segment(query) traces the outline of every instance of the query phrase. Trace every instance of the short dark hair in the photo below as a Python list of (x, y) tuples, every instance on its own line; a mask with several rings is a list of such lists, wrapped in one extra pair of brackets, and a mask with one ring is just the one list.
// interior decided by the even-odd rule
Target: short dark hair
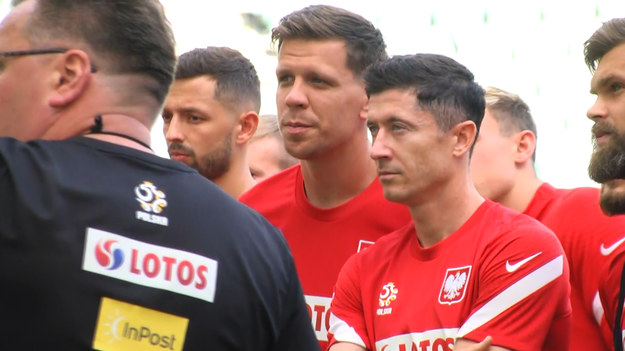
[(595, 71), (599, 62), (603, 57), (604, 55), (615, 47), (625, 42), (625, 18), (616, 18), (606, 22), (597, 30), (593, 34), (584, 44), (584, 56), (586, 65), (588, 66), (591, 72)]
[(175, 79), (193, 78), (198, 76), (207, 75), (216, 81), (215, 99), (229, 104), (232, 109), (243, 104), (250, 105), (258, 113), (260, 109), (260, 81), (254, 66), (251, 62), (238, 51), (227, 47), (208, 47), (195, 49), (180, 56), (178, 62)]
[(340, 8), (324, 5), (313, 5), (291, 13), (281, 19), (278, 26), (272, 29), (272, 43), (278, 43), (278, 51), (285, 40), (294, 39), (328, 40), (337, 39), (345, 41), (347, 54), (347, 66), (356, 77), (361, 77), (365, 69), (372, 64), (387, 58), (386, 47), (382, 34), (374, 25), (362, 16)]
[[(500, 133), (505, 136), (525, 130), (530, 130), (537, 138), (537, 129), (529, 107), (518, 95), (495, 87), (487, 87), (485, 90), (485, 96), (486, 106), (493, 117), (498, 123)], [(536, 149), (532, 156), (532, 161), (535, 161)]]
[(437, 124), (441, 131), (448, 132), (453, 126), (466, 120), (471, 120), (476, 124), (478, 131), (484, 115), (485, 108), (484, 91), (474, 80), (473, 74), (464, 66), (446, 56), (431, 54), (417, 54), (396, 56), (371, 66), (365, 74), (366, 89), (368, 96), (374, 95), (390, 89), (408, 89), (414, 91), (416, 98), (416, 106), (430, 113), (435, 117)]
[[(99, 72), (115, 74), (137, 74), (152, 78), (150, 82), (145, 84), (145, 89), (162, 104), (169, 90), (174, 74), (176, 61), (174, 36), (170, 25), (164, 14), (163, 7), (158, 0), (79, 0), (37, 0), (35, 10), (26, 25), (26, 36), (31, 43), (40, 45), (52, 40), (70, 40), (87, 49)], [(14, 1), (15, 5), (21, 1)]]

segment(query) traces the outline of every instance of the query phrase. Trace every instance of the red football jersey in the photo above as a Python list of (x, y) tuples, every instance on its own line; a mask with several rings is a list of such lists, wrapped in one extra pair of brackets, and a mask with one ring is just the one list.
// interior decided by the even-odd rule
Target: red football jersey
[(545, 182), (537, 191), (524, 213), (539, 220), (553, 231), (561, 242), (570, 266), (572, 317), (570, 351), (607, 350), (612, 343), (611, 339), (605, 340), (605, 336), (611, 333), (603, 318), (603, 311), (598, 294), (600, 272), (604, 270), (609, 260), (615, 256), (615, 252), (625, 241), (625, 216), (607, 217), (601, 210), (599, 205), (600, 189), (588, 187), (569, 189), (556, 189)]
[(314, 328), (322, 349), (326, 349), (330, 315), (329, 311), (333, 288), (340, 270), (347, 259), (354, 254), (370, 245), (383, 235), (390, 233), (411, 221), (410, 213), (406, 206), (391, 202), (384, 198), (382, 188), (377, 178), (361, 193), (349, 201), (337, 207), (329, 209), (320, 209), (310, 204), (306, 197), (300, 165), (296, 165), (260, 183), (241, 196), (239, 200), (257, 210), (282, 231), (289, 245), (293, 255), (306, 299)]
[(340, 341), (355, 343), (371, 350), (451, 350), (456, 338), (465, 338), (478, 342), (490, 335), (495, 345), (517, 350), (567, 350), (571, 316), (569, 298), (568, 266), (559, 242), (550, 230), (535, 220), (487, 200), (456, 232), (435, 245), (425, 249), (420, 246), (413, 224), (409, 225), (381, 239), (369, 249), (350, 258), (339, 275), (332, 304), (330, 344)]

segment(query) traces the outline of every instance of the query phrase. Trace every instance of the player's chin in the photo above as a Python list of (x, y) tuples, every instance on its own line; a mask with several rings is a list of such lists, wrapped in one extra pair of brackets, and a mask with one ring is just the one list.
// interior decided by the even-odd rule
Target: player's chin
[(399, 189), (399, 187), (388, 184), (383, 184), (383, 193), (385, 198), (390, 201), (400, 203), (405, 205), (408, 201), (409, 197), (406, 191)]
[(625, 214), (625, 179), (612, 179), (602, 184), (601, 188), (600, 207), (605, 214), (610, 216), (614, 215)]

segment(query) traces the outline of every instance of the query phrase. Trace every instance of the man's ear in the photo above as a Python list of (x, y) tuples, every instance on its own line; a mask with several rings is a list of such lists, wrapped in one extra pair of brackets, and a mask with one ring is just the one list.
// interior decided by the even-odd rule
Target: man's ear
[(477, 134), (477, 127), (473, 121), (466, 120), (458, 124), (452, 128), (451, 133), (453, 133), (454, 139), (453, 151), (453, 155), (457, 157), (469, 152), (476, 138)]
[(536, 136), (532, 131), (528, 130), (524, 130), (518, 133), (517, 133), (515, 141), (517, 146), (515, 151), (515, 163), (524, 163), (531, 159), (536, 147)]
[(367, 119), (369, 104), (369, 98), (365, 93), (365, 98), (362, 109), (361, 110), (359, 115), (361, 119), (363, 119), (365, 122)]
[(54, 91), (49, 98), (49, 105), (52, 107), (60, 107), (69, 105), (84, 93), (91, 79), (92, 67), (89, 57), (83, 50), (70, 50), (58, 57), (55, 67), (54, 87)]
[(259, 118), (257, 113), (253, 111), (246, 111), (239, 116), (238, 124), (235, 130), (236, 135), (234, 136), (236, 144), (242, 145), (247, 143), (252, 137), (256, 131), (259, 123)]

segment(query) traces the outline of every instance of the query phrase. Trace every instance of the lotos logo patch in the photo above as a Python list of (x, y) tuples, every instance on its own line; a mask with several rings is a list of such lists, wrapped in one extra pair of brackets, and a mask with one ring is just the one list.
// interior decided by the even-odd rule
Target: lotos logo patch
[(452, 351), (454, 347), (454, 342), (459, 328), (442, 328), (404, 334), (397, 335), (384, 339), (375, 341), (375, 349), (382, 351), (405, 351), (409, 350), (416, 351)]
[(124, 259), (124, 255), (123, 251), (119, 246), (117, 241), (112, 239), (108, 240), (103, 239), (98, 242), (96, 246), (95, 253), (97, 261), (100, 265), (109, 270), (113, 270), (118, 268), (123, 263)]
[(185, 251), (165, 247), (146, 243), (128, 238), (120, 235), (92, 228), (88, 228), (86, 232), (82, 269), (94, 273), (144, 286), (165, 290), (193, 297), (209, 302), (213, 302), (216, 288), (218, 264), (216, 260)]
[(135, 351), (174, 350), (179, 351), (183, 349), (189, 319), (181, 317), (112, 299), (102, 297), (93, 342), (93, 348), (98, 350)]

